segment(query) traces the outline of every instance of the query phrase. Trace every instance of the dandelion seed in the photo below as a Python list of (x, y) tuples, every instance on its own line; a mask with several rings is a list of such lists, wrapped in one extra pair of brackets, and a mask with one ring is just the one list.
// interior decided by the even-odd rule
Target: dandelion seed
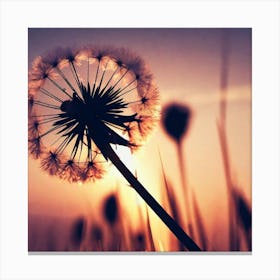
[(32, 118), (29, 118), (29, 124), (28, 131), (29, 129), (29, 134), (33, 136), (31, 137), (39, 137), (40, 132), (39, 127), (39, 121), (37, 117), (36, 116)]
[(35, 95), (38, 90), (39, 90), (41, 86), (43, 86), (44, 81), (41, 79), (36, 79), (34, 76), (33, 78), (29, 72), (29, 84), (28, 91), (29, 95), (33, 96), (28, 100), (32, 100), (34, 93)]
[(34, 105), (34, 96), (30, 94), (29, 93), (28, 100), (28, 109), (29, 115)]
[(28, 140), (28, 145), (29, 151), (33, 158), (37, 159), (40, 158), (40, 157), (43, 153), (43, 149), (41, 143), (40, 137), (36, 137), (38, 138), (33, 138)]
[(148, 135), (149, 135), (152, 130), (153, 130), (155, 126), (158, 121), (157, 117), (153, 117), (146, 115), (139, 115), (136, 120), (139, 134), (140, 134), (142, 138), (144, 138)]
[(140, 112), (146, 114), (144, 113), (150, 114), (150, 112), (158, 112), (160, 107), (159, 91), (158, 90), (154, 85), (149, 85), (149, 86), (146, 90), (142, 90), (140, 94), (140, 99), (135, 102), (135, 109), (140, 111)]
[(47, 54), (44, 58), (45, 63), (48, 65), (49, 65), (54, 68), (59, 67), (59, 65), (65, 58), (66, 60), (67, 55), (65, 55), (65, 50), (59, 47), (55, 49)]
[(77, 182), (81, 179), (81, 175), (82, 171), (80, 167), (71, 159), (69, 159), (69, 160), (62, 164), (62, 165), (59, 176), (62, 179), (69, 181), (70, 183)]
[(147, 111), (153, 110), (158, 111), (158, 107), (160, 106), (159, 93), (157, 88), (155, 87), (153, 87), (148, 90), (144, 91), (141, 95), (141, 99), (140, 110), (149, 110)]
[(60, 173), (61, 169), (61, 160), (58, 154), (54, 152), (50, 151), (49, 151), (43, 158), (41, 162), (41, 166), (43, 170), (47, 171), (50, 175), (57, 175)]
[(82, 181), (85, 182), (90, 180), (101, 179), (103, 176), (105, 172), (105, 170), (103, 166), (99, 163), (93, 161), (89, 161), (88, 163), (87, 161), (87, 166), (83, 168), (80, 174), (81, 178)]
[(45, 62), (41, 56), (38, 56), (34, 61), (32, 65), (32, 71), (29, 73), (30, 75), (29, 79), (34, 82), (38, 82), (39, 83), (48, 78), (49, 77), (55, 78), (57, 76), (54, 70), (51, 66), (51, 65)]

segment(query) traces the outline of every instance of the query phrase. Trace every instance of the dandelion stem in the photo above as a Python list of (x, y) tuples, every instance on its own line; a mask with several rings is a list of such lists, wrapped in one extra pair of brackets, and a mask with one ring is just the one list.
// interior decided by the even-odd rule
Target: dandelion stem
[[(174, 193), (172, 189), (172, 188), (169, 187), (164, 169), (163, 163), (161, 155), (159, 148), (158, 149), (160, 162), (161, 164), (162, 174), (164, 181), (166, 192), (167, 197), (169, 205), (171, 210), (172, 216), (177, 223), (180, 224), (182, 220), (180, 216), (181, 216), (178, 210), (176, 201)], [(181, 251), (185, 251), (185, 248), (179, 240), (178, 241), (178, 249)]]
[(111, 161), (130, 184), (145, 201), (152, 209), (165, 224), (181, 242), (189, 251), (202, 251), (198, 246), (184, 231), (166, 211), (162, 207), (144, 187), (136, 178), (131, 172), (119, 158), (110, 145), (106, 145), (106, 153)]
[(147, 204), (145, 206), (145, 210), (147, 219), (147, 223), (148, 235), (150, 243), (151, 251), (156, 251), (155, 248), (155, 247), (152, 234), (151, 228), (149, 215), (148, 211)]

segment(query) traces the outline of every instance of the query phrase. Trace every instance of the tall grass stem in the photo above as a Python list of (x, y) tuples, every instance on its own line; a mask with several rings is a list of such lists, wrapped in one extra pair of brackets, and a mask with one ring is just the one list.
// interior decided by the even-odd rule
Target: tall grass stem
[(184, 200), (184, 201), (186, 205), (187, 222), (187, 226), (189, 233), (191, 237), (194, 237), (191, 215), (191, 209), (190, 202), (188, 185), (187, 180), (187, 172), (186, 172), (183, 149), (183, 141), (181, 140), (177, 142), (176, 142), (178, 158), (179, 162), (180, 174), (183, 188)]

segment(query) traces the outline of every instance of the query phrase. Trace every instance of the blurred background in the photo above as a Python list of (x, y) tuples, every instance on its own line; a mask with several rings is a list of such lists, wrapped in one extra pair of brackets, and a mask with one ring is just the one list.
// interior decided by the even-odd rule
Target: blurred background
[[(208, 28), (152, 29), (104, 28), (92, 29), (31, 28), (28, 32), (28, 63), (31, 70), (32, 61), (38, 56), (57, 46), (82, 46), (86, 44), (110, 45), (118, 47), (126, 47), (136, 52), (146, 61), (155, 77), (160, 92), (161, 106), (164, 108), (161, 121), (145, 145), (133, 155), (125, 147), (120, 153), (122, 159), (149, 191), (196, 242), (205, 251), (251, 251), (251, 61), (251, 29), (242, 28), (220, 29)], [(113, 166), (108, 165), (108, 170), (104, 178), (93, 183), (70, 183), (48, 175), (40, 169), (40, 162), (29, 158), (28, 220), (29, 226), (29, 251), (179, 251), (184, 250), (162, 222), (127, 183)], [(191, 114), (187, 131), (180, 140), (180, 147), (175, 139), (166, 128), (167, 109), (174, 103), (190, 110)], [(186, 205), (186, 189), (187, 187), (189, 206)]]

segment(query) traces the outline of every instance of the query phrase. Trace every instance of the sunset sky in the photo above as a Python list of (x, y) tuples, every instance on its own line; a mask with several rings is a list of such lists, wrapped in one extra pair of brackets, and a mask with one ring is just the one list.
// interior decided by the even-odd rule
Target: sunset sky
[[(251, 201), (251, 35), (251, 29), (152, 29), (82, 29), (63, 29), (59, 28), (51, 29), (31, 28), (28, 32), (28, 61), (30, 70), (33, 59), (56, 46), (82, 46), (88, 44), (107, 45), (119, 47), (126, 47), (138, 53), (149, 65), (159, 88), (162, 107), (173, 101), (188, 105), (192, 108), (193, 114), (190, 130), (184, 142), (184, 157), (186, 164), (186, 172), (190, 189), (194, 192), (199, 203), (211, 240), (220, 249), (226, 241), (227, 201), (225, 179), (217, 128), (217, 120), (219, 116), (220, 81), (221, 63), (221, 40), (223, 32), (228, 34), (230, 45), (229, 60), (227, 130), (233, 182), (245, 195)], [(131, 189), (125, 187), (126, 183), (113, 167), (109, 167), (106, 177), (99, 181), (82, 185), (69, 183), (50, 176), (40, 169), (40, 162), (29, 158), (29, 188), (28, 193), (29, 215), (70, 216), (79, 214), (90, 215), (99, 220), (97, 206), (105, 194), (114, 189), (121, 188), (124, 204), (130, 209), (132, 217), (137, 214), (137, 205), (141, 204)], [(161, 201), (162, 174), (159, 158), (159, 150), (162, 157), (166, 175), (173, 186), (181, 186), (175, 143), (166, 135), (160, 123), (145, 146), (131, 158), (128, 150), (122, 153), (123, 159), (132, 170), (137, 170), (138, 178), (157, 199)], [(155, 232), (161, 230), (162, 224), (154, 216), (152, 222), (155, 227)], [(137, 227), (137, 218), (130, 221)], [(221, 232), (217, 237), (216, 232)], [(179, 193), (181, 188), (177, 187)]]

